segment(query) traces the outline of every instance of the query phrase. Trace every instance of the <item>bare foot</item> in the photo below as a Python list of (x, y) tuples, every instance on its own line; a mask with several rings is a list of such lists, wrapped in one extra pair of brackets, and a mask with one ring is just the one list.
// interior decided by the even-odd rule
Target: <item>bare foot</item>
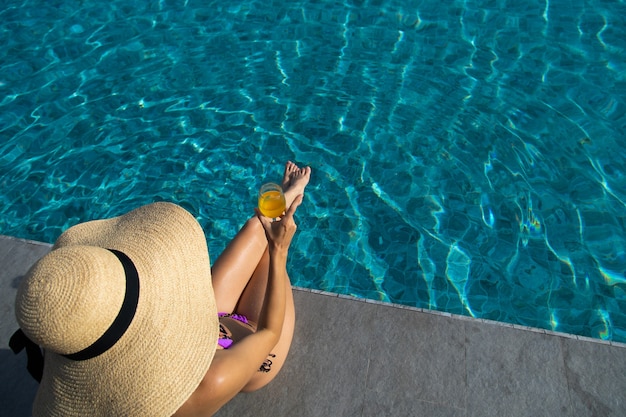
[(286, 206), (290, 207), (296, 196), (303, 194), (304, 190), (310, 179), (311, 169), (310, 167), (299, 168), (297, 165), (290, 161), (288, 161), (285, 166), (285, 170), (282, 185), (286, 201)]

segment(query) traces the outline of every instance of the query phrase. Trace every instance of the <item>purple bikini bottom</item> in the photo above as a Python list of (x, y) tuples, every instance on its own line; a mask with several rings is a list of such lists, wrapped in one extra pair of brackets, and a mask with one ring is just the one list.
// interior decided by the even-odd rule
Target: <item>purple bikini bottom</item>
[[(220, 322), (220, 334), (218, 340), (218, 345), (227, 350), (233, 343), (232, 339), (227, 333), (223, 326), (222, 326)], [(238, 314), (222, 313), (218, 313), (218, 318), (227, 317), (238, 321), (245, 324), (248, 324), (248, 320), (246, 316)]]

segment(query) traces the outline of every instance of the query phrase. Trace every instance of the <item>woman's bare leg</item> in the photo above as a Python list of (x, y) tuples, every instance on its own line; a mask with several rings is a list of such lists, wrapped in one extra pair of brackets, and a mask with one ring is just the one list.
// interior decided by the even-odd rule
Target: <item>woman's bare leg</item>
[[(273, 380), (286, 361), (293, 337), (295, 325), (295, 310), (292, 289), (288, 276), (285, 282), (286, 288), (286, 303), (285, 316), (281, 333), (278, 343), (272, 350), (263, 367), (263, 371), (259, 370), (244, 388), (243, 391), (248, 392), (257, 390)], [(254, 322), (257, 323), (263, 306), (269, 274), (269, 253), (266, 249), (256, 270), (253, 274), (248, 284), (241, 295), (239, 302), (234, 311), (238, 314), (244, 315)]]
[[(267, 247), (267, 241), (263, 227), (256, 216), (248, 220), (222, 253), (216, 260), (212, 268), (212, 281), (218, 309), (221, 312), (232, 313), (235, 309), (243, 292), (258, 266)], [(300, 168), (291, 162), (287, 162), (282, 184), (288, 208), (298, 194), (302, 194), (309, 181), (311, 171), (309, 167)]]
[(286, 302), (285, 319), (279, 340), (264, 364), (264, 371), (258, 370), (248, 384), (244, 387), (242, 391), (247, 392), (258, 390), (273, 380), (281, 369), (286, 361), (293, 337), (295, 325), (295, 311), (292, 288), (287, 282), (288, 288), (286, 292)]

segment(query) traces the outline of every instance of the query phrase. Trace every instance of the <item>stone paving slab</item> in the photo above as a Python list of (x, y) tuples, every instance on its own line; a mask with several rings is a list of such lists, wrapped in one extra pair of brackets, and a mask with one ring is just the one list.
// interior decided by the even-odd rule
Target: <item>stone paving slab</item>
[[(258, 392), (239, 395), (217, 413), (219, 417), (310, 416), (431, 416), (435, 417), (544, 416), (626, 416), (626, 345), (551, 332), (355, 299), (311, 290), (294, 289), (297, 318), (295, 335), (290, 357), (275, 381)], [(13, 311), (15, 292), (20, 279), (32, 264), (50, 249), (49, 245), (6, 237), (0, 237), (0, 406), (0, 414), (19, 417), (30, 415), (30, 404), (38, 387), (26, 373), (24, 355), (14, 356), (7, 347), (8, 339), (16, 327)]]
[(25, 417), (30, 415), (31, 404), (38, 385), (26, 371), (26, 359), (24, 354), (15, 356), (8, 346), (9, 338), (17, 328), (14, 312), (14, 301), (18, 285), (22, 277), (34, 262), (50, 250), (50, 245), (0, 236), (0, 415), (5, 416)]

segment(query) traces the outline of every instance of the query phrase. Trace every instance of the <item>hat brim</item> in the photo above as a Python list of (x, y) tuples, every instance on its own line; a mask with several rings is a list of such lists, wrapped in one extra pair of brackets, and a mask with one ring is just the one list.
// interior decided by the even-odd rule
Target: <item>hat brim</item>
[(198, 386), (206, 373), (215, 353), (219, 329), (217, 312), (211, 280), (210, 263), (204, 233), (195, 218), (181, 207), (168, 203), (154, 203), (137, 209), (117, 218), (87, 222), (68, 229), (56, 242), (53, 249), (77, 245), (93, 246), (121, 251), (132, 260), (138, 272), (140, 283), (139, 299), (135, 317), (125, 333), (113, 347), (97, 357), (81, 361), (72, 360), (52, 352), (45, 352), (45, 362), (43, 375), (33, 408), (34, 415), (58, 415), (69, 416), (102, 415), (170, 416), (184, 403)]

